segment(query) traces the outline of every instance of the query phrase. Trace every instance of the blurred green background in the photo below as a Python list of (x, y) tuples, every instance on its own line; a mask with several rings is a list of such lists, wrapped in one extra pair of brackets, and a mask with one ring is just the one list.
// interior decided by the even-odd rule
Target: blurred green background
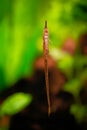
[(34, 60), (38, 54), (42, 53), (43, 47), (43, 43), (42, 39), (43, 35), (44, 21), (46, 20), (48, 21), (49, 35), (49, 39), (53, 42), (50, 51), (50, 53), (52, 48), (57, 49), (62, 45), (66, 38), (71, 37), (76, 41), (81, 33), (87, 30), (87, 1), (85, 0), (43, 0), (45, 1), (39, 0), (0, 0), (0, 90), (1, 90), (5, 89), (7, 85), (13, 83), (17, 80), (22, 76), (27, 75), (31, 75), (32, 73), (33, 67), (32, 67)]
[[(83, 58), (81, 55), (75, 56), (69, 55), (68, 53), (64, 53), (61, 50), (62, 45), (65, 43), (68, 38), (71, 38), (71, 42), (76, 44), (77, 46), (78, 39), (80, 35), (87, 31), (87, 0), (32, 0), (0, 0), (0, 91), (5, 90), (19, 79), (22, 77), (31, 76), (33, 72), (33, 65), (35, 58), (39, 55), (43, 53), (43, 36), (44, 22), (46, 19), (48, 23), (49, 35), (49, 53), (56, 59), (58, 63), (58, 67), (68, 76), (68, 82), (65, 86), (64, 89), (73, 93), (74, 97), (75, 95), (77, 100), (78, 99), (78, 95), (81, 87), (82, 87), (83, 81), (87, 75), (87, 69), (84, 71), (80, 73), (80, 69), (85, 62), (86, 62), (87, 65), (87, 56)], [(31, 103), (32, 99), (31, 95), (27, 95), (23, 93), (16, 93), (16, 94), (9, 97), (0, 108), (1, 111), (0, 116), (6, 114), (10, 115), (20, 111), (29, 104)], [(77, 103), (71, 110), (74, 114), (78, 120), (81, 120), (87, 112), (87, 104), (85, 108), (81, 104)], [(78, 70), (78, 76), (73, 78), (72, 79), (73, 68), (75, 65)], [(3, 129), (0, 126), (0, 130), (5, 130)]]

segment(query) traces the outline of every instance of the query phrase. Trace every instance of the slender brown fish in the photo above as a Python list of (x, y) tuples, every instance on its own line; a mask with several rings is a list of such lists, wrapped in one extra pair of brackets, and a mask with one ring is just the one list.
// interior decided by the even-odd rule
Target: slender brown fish
[(44, 66), (45, 70), (45, 74), (46, 88), (47, 95), (48, 107), (48, 114), (49, 116), (51, 112), (51, 108), (50, 97), (49, 84), (48, 70), (48, 55), (49, 51), (48, 42), (49, 38), (48, 40), (48, 34), (47, 21), (45, 21), (44, 35), (43, 38), (43, 44), (44, 58), (44, 62), (45, 68)]

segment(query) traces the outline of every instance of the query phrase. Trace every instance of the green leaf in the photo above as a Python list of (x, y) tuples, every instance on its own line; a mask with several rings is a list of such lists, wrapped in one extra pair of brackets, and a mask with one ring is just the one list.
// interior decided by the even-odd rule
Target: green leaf
[(1, 107), (1, 113), (0, 111), (1, 115), (2, 116), (6, 114), (9, 115), (13, 115), (21, 111), (22, 110), (28, 105), (32, 102), (32, 95), (31, 94), (27, 94), (23, 93), (19, 92), (21, 93), (16, 93), (8, 97), (4, 102)]

